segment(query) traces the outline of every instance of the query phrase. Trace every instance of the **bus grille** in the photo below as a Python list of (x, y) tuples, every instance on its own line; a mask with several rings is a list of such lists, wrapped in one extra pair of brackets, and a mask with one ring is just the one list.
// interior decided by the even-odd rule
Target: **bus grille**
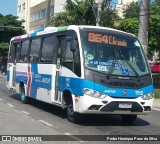
[(138, 88), (143, 86), (143, 83), (135, 83), (127, 82), (129, 83), (124, 82), (126, 83), (122, 82), (110, 82), (109, 85), (112, 86), (120, 87), (131, 88)]
[[(121, 111), (125, 111), (138, 112), (142, 112), (143, 110), (143, 109), (140, 104), (139, 104), (136, 102), (125, 102), (113, 101), (115, 102), (111, 102), (100, 109), (100, 111), (105, 111), (112, 112), (116, 110)], [(132, 108), (119, 108), (119, 103), (132, 103)]]

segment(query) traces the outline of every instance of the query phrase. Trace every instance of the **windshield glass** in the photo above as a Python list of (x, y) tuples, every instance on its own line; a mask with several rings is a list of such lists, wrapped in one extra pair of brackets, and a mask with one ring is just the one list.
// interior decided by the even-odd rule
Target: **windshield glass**
[(90, 69), (101, 72), (107, 74), (112, 68), (112, 75), (131, 76), (136, 76), (137, 73), (140, 76), (148, 74), (149, 72), (141, 46), (137, 38), (135, 37), (124, 34), (109, 31), (100, 29), (88, 29), (84, 28), (86, 29), (81, 29), (81, 35), (82, 47), (83, 49), (85, 66)]

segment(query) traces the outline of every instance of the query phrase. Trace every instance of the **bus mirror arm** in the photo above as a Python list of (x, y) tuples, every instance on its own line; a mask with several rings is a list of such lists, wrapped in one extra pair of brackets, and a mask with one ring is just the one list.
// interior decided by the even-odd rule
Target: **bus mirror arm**
[(77, 47), (76, 40), (73, 40), (71, 43), (70, 51), (74, 51), (72, 52), (76, 51), (76, 45)]
[(73, 62), (72, 69), (73, 73), (75, 69), (75, 59), (74, 61), (75, 57), (75, 51), (73, 51)]
[(76, 36), (74, 34), (72, 41), (71, 42), (70, 51), (76, 51), (76, 50), (78, 46), (78, 41)]

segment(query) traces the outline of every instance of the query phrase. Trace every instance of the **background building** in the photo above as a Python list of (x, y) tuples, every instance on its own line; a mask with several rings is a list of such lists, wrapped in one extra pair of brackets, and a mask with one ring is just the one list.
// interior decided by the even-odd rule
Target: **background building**
[(118, 0), (118, 4), (116, 5), (116, 9), (118, 13), (119, 16), (123, 18), (123, 11), (127, 5), (133, 2), (137, 2), (137, 0)]
[[(26, 31), (29, 32), (31, 30), (44, 27), (45, 21), (46, 10), (47, 4), (47, 0), (18, 0), (18, 4), (17, 15), (18, 16), (20, 20), (24, 20), (25, 22), (23, 24), (24, 26)], [(55, 14), (59, 12), (64, 11), (64, 9), (63, 8), (66, 0), (51, 0), (50, 7), (50, 16), (54, 16)]]
[(29, 8), (29, 1), (27, 0), (18, 0), (17, 17), (18, 15), (19, 19), (20, 20), (24, 20), (23, 25), (25, 28), (27, 30), (29, 26), (29, 22), (28, 15), (26, 14), (28, 14), (30, 9)]

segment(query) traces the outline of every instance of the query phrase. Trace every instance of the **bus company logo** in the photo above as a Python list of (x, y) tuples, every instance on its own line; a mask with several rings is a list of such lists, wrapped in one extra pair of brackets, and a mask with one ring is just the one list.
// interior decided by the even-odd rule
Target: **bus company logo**
[(106, 90), (103, 92), (107, 93), (111, 93), (112, 94), (116, 92), (116, 90)]
[(12, 140), (11, 136), (2, 136), (2, 141), (12, 141)]
[(137, 90), (135, 91), (136, 95), (143, 95), (143, 91)]
[(125, 91), (127, 90), (123, 91), (123, 95), (126, 96), (127, 95), (127, 91)]

